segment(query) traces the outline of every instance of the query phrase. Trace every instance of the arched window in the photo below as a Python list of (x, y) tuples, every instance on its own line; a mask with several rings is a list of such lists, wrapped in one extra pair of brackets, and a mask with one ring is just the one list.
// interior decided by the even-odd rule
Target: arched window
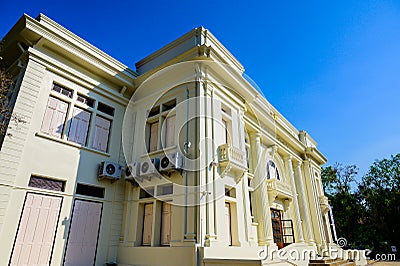
[(279, 172), (277, 168), (275, 163), (271, 160), (270, 159), (267, 163), (267, 179), (275, 178), (279, 180), (280, 180), (280, 177)]

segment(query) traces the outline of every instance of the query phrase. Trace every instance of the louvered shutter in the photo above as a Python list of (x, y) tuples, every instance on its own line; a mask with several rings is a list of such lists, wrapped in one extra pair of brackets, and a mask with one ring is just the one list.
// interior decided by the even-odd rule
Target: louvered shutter
[(152, 226), (153, 214), (153, 205), (152, 203), (150, 204), (145, 204), (144, 209), (143, 231), (142, 244), (145, 245), (151, 245)]
[(230, 205), (229, 203), (225, 203), (225, 212), (226, 226), (228, 241), (229, 245), (233, 244), (232, 243), (231, 228), (231, 212)]
[(171, 204), (169, 204), (164, 202), (163, 204), (162, 211), (162, 218), (161, 237), (161, 245), (168, 245), (170, 244), (171, 236), (171, 215), (172, 213)]
[(55, 137), (61, 138), (65, 122), (66, 115), (68, 107), (67, 103), (53, 97), (49, 97), (48, 103), (46, 109), (42, 124), (41, 131)]
[(95, 126), (95, 130), (94, 134), (92, 147), (95, 149), (105, 152), (107, 152), (107, 148), (110, 129), (111, 122), (108, 120), (99, 116), (96, 117)]
[(68, 136), (68, 140), (84, 145), (86, 144), (86, 139), (91, 115), (89, 112), (76, 107), (75, 107), (73, 111), (73, 116), (71, 122), (71, 124)]
[(225, 144), (229, 142), (227, 142), (228, 140), (228, 131), (227, 122), (224, 120), (222, 120), (223, 126), (223, 139), (222, 143)]
[(151, 124), (150, 129), (149, 149), (150, 152), (153, 151), (157, 150), (158, 144), (158, 122)]
[(165, 137), (166, 144), (165, 142), (166, 147), (169, 147), (174, 145), (175, 143), (174, 138), (175, 140), (175, 126), (176, 116), (174, 115), (175, 116), (171, 116), (166, 119), (166, 139)]

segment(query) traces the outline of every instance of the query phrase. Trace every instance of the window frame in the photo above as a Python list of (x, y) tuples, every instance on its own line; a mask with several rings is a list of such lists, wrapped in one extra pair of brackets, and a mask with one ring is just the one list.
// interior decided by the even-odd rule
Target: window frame
[[(108, 153), (110, 148), (110, 142), (112, 134), (113, 122), (116, 109), (115, 107), (98, 99), (98, 98), (89, 96), (88, 92), (84, 92), (78, 88), (73, 89), (70, 87), (62, 85), (58, 82), (54, 81), (51, 84), (50, 92), (47, 99), (52, 98), (67, 103), (67, 109), (63, 124), (63, 129), (60, 137), (51, 135), (40, 128), (38, 131), (53, 138), (59, 139), (68, 143), (74, 143), (74, 145), (91, 149), (101, 152)], [(86, 131), (85, 143), (82, 144), (74, 140), (69, 140), (70, 131), (72, 126), (72, 122), (75, 117), (74, 113), (75, 107), (89, 113), (89, 119)], [(97, 117), (108, 120), (110, 122), (107, 140), (107, 146), (105, 150), (94, 147), (93, 142), (94, 141), (96, 121)], [(97, 111), (99, 103), (113, 109), (113, 114), (111, 115), (98, 110)], [(59, 87), (71, 92), (70, 97), (54, 89), (54, 87)], [(48, 101), (41, 121), (43, 125), (45, 117), (44, 116), (47, 111), (48, 105)], [(88, 101), (85, 103), (79, 100), (78, 97), (82, 97)]]
[[(164, 101), (161, 103), (153, 106), (151, 109), (147, 111), (146, 118), (146, 125), (145, 148), (146, 152), (150, 153), (157, 152), (163, 149), (172, 147), (176, 146), (176, 138), (177, 134), (176, 129), (176, 124), (177, 118), (176, 109), (177, 99), (173, 98)], [(173, 140), (170, 145), (168, 145), (167, 136), (168, 133), (167, 122), (171, 117), (175, 117), (174, 124), (174, 134), (172, 138)], [(157, 144), (155, 149), (152, 149), (151, 141), (153, 136), (152, 131), (152, 126), (156, 123), (158, 123), (157, 136)]]

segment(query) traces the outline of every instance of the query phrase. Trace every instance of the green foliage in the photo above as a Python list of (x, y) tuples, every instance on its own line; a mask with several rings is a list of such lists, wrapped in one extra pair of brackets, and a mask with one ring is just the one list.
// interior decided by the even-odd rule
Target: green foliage
[(358, 169), (356, 165), (343, 166), (342, 164), (337, 163), (333, 166), (329, 166), (322, 169), (321, 177), (325, 188), (325, 192), (330, 195), (341, 193), (350, 192), (352, 183), (355, 183), (355, 177), (358, 173)]
[[(339, 237), (345, 237), (353, 248), (359, 246), (376, 250), (384, 250), (382, 243), (400, 246), (400, 230), (397, 228), (400, 224), (400, 153), (388, 159), (378, 160), (371, 165), (367, 174), (363, 176), (360, 183), (355, 183), (355, 177), (357, 173), (357, 168), (355, 165), (345, 166), (337, 164), (323, 168), (321, 177), (328, 197), (334, 213), (336, 228)], [(356, 189), (352, 189), (352, 183), (357, 184)]]
[(387, 159), (378, 160), (374, 162), (367, 173), (362, 179), (361, 183), (359, 186), (359, 192), (363, 198), (363, 204), (368, 215), (368, 222), (373, 225), (386, 241), (398, 246), (400, 245), (400, 232), (399, 228), (400, 222), (400, 153)]

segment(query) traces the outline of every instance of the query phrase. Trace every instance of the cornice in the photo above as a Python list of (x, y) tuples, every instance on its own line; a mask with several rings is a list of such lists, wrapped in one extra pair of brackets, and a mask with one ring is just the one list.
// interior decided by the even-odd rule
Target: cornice
[[(186, 50), (182, 52), (183, 54), (194, 47), (199, 47), (204, 46), (213, 48), (213, 52), (219, 57), (236, 68), (243, 74), (244, 68), (240, 63), (218, 40), (211, 32), (203, 27), (199, 27), (192, 30), (170, 43), (153, 53), (137, 62), (135, 65), (137, 70), (146, 64), (166, 54), (176, 48), (180, 45), (188, 41), (193, 40), (191, 47), (186, 48)], [(173, 58), (166, 60), (170, 62)], [(166, 64), (164, 62), (162, 65)]]
[(50, 71), (58, 74), (66, 78), (74, 80), (78, 84), (86, 88), (112, 100), (122, 105), (127, 106), (129, 99), (125, 98), (123, 95), (119, 94), (114, 90), (109, 89), (106, 85), (84, 74), (80, 71), (78, 71), (59, 61), (34, 48), (29, 48), (28, 51), (30, 59), (35, 61), (46, 67)]
[(35, 20), (30, 17), (26, 15), (30, 22), (36, 22), (42, 26), (46, 30), (54, 35), (59, 37), (59, 39), (64, 39), (66, 43), (71, 43), (77, 47), (69, 46), (72, 48), (77, 48), (81, 49), (83, 55), (83, 51), (89, 55), (97, 59), (96, 61), (107, 65), (111, 69), (118, 72), (125, 71), (127, 72), (126, 75), (130, 75), (132, 79), (137, 76), (136, 72), (130, 69), (125, 65), (104, 52), (94, 46), (49, 18), (41, 13)]
[(97, 69), (101, 75), (111, 80), (113, 78), (125, 86), (129, 87), (133, 87), (133, 82), (137, 75), (134, 71), (130, 69), (126, 66), (87, 42), (42, 14), (40, 14), (36, 20), (25, 14), (20, 20), (24, 22), (24, 26), (20, 33), (21, 37), (30, 42), (30, 45), (35, 46), (41, 46), (47, 49), (51, 49), (55, 50), (62, 55), (71, 54), (92, 68)]

